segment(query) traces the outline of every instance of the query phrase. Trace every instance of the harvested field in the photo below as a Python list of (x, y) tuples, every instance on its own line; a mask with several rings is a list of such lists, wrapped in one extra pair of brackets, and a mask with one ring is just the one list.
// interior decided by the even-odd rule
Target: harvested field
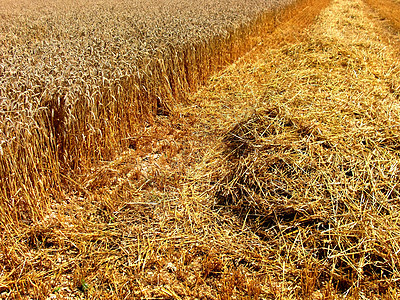
[[(205, 98), (203, 104), (219, 123), (216, 128), (221, 138), (200, 167), (194, 173), (196, 184), (202, 186), (212, 197), (207, 201), (214, 202), (214, 210), (239, 217), (238, 228), (248, 228), (258, 237), (262, 250), (259, 274), (270, 274), (264, 277), (266, 295), (279, 298), (325, 299), (330, 298), (395, 299), (399, 292), (398, 281), (400, 231), (398, 220), (399, 207), (398, 170), (400, 71), (397, 50), (383, 43), (382, 36), (389, 34), (378, 27), (364, 5), (359, 1), (334, 1), (319, 18), (318, 22), (296, 42), (263, 53), (257, 60), (226, 71), (200, 98)], [(258, 248), (251, 256), (255, 257), (261, 252)], [(216, 96), (220, 101), (212, 101)]]
[(185, 101), (174, 103), (169, 115), (155, 115), (148, 126), (135, 128), (137, 134), (126, 152), (114, 159), (102, 161), (85, 172), (60, 175), (67, 179), (45, 209), (37, 207), (37, 218), (24, 218), (19, 210), (0, 225), (0, 297), (7, 299), (73, 299), (78, 298), (103, 299), (396, 299), (400, 291), (399, 280), (400, 226), (399, 222), (400, 68), (396, 33), (382, 25), (381, 18), (361, 0), (308, 1), (297, 3), (281, 14), (274, 30), (257, 41), (257, 46), (232, 64), (214, 75), (196, 92), (185, 92)]

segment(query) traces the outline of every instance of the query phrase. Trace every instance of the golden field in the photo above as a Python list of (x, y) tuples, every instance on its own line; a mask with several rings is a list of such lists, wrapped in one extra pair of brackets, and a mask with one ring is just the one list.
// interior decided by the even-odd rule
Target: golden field
[[(2, 130), (1, 143), (0, 171), (2, 184), (0, 206), (5, 210), (21, 211), (20, 218), (35, 218), (40, 204), (35, 200), (52, 190), (51, 194), (55, 193), (62, 182), (60, 173), (84, 171), (96, 161), (110, 159), (132, 144), (132, 139), (143, 127), (153, 122), (153, 116), (157, 114), (169, 114), (172, 103), (185, 101), (187, 93), (194, 90), (211, 74), (244, 53), (257, 43), (256, 37), (260, 35), (262, 25), (272, 26), (273, 20), (269, 15), (288, 2), (255, 1), (204, 1), (200, 4), (189, 1), (59, 1), (8, 1), (2, 0), (0, 4), (1, 26), (0, 30), (1, 72), (0, 94), (2, 111), (0, 125)], [(23, 199), (16, 205), (4, 206), (5, 199)]]
[(200, 5), (182, 1), (60, 2), (8, 2), (0, 10), (3, 20), (1, 32), (2, 132), (1, 156), (0, 299), (376, 299), (396, 299), (400, 291), (399, 282), (400, 225), (399, 221), (400, 77), (398, 46), (400, 42), (395, 15), (396, 1), (368, 0), (309, 0), (292, 3), (204, 2)]

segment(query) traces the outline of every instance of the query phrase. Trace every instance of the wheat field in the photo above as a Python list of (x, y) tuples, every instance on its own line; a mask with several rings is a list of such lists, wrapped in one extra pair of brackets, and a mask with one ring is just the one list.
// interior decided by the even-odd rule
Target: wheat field
[(18, 218), (35, 219), (46, 195), (54, 197), (69, 171), (80, 173), (100, 160), (108, 160), (132, 145), (134, 138), (144, 126), (151, 124), (156, 114), (168, 114), (175, 103), (184, 102), (188, 92), (193, 91), (211, 74), (238, 57), (255, 45), (262, 33), (271, 29), (274, 21), (271, 15), (281, 6), (288, 5), (289, 1), (274, 2), (261, 0), (247, 1), (203, 1), (197, 4), (190, 1), (67, 1), (2, 1), (0, 5), (1, 24), (0, 31), (0, 69), (1, 129), (0, 146), (1, 210), (5, 216), (9, 210)]
[(261, 0), (241, 1), (208, 0), (200, 3), (187, 0), (144, 1), (58, 0), (54, 1), (0, 0), (0, 299), (397, 299), (400, 292), (399, 154), (400, 144), (400, 38), (397, 23), (398, 0), (306, 0), (273, 2)]

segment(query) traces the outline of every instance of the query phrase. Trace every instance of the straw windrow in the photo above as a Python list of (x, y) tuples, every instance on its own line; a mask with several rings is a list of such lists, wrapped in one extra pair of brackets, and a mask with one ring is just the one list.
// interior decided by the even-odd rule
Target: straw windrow
[[(373, 295), (397, 286), (399, 275), (400, 230), (398, 219), (400, 189), (399, 191), (400, 108), (399, 101), (400, 71), (395, 49), (390, 50), (381, 41), (378, 29), (362, 10), (364, 6), (358, 1), (334, 1), (333, 5), (323, 13), (304, 41), (286, 45), (276, 50), (267, 52), (255, 63), (247, 65), (246, 69), (256, 70), (254, 76), (242, 78), (239, 73), (227, 71), (215, 87), (220, 92), (221, 105), (235, 108), (218, 114), (222, 128), (229, 128), (222, 136), (217, 152), (205, 160), (203, 175), (195, 174), (196, 181), (204, 181), (206, 190), (212, 191), (216, 209), (225, 210), (237, 216), (257, 234), (278, 268), (285, 268), (289, 286), (301, 289), (301, 296), (307, 298), (317, 290), (329, 290), (330, 286), (341, 293), (357, 297), (363, 294)], [(238, 118), (245, 107), (247, 113)]]

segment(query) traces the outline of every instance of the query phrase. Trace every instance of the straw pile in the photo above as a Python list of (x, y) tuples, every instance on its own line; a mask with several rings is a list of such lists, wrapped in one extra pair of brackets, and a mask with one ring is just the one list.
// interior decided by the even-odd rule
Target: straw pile
[[(245, 220), (250, 222), (261, 239), (268, 241), (279, 239), (276, 250), (300, 268), (306, 259), (318, 269), (317, 281), (332, 281), (343, 290), (366, 281), (376, 281), (382, 278), (397, 278), (400, 231), (398, 226), (399, 192), (398, 151), (400, 147), (399, 107), (389, 104), (386, 111), (376, 112), (377, 106), (382, 109), (382, 102), (374, 105), (362, 108), (348, 103), (334, 107), (325, 103), (312, 113), (308, 113), (310, 102), (260, 109), (254, 115), (231, 130), (224, 139), (226, 147), (223, 153), (227, 172), (216, 187), (217, 205), (228, 205)], [(284, 241), (284, 248), (279, 248)]]

